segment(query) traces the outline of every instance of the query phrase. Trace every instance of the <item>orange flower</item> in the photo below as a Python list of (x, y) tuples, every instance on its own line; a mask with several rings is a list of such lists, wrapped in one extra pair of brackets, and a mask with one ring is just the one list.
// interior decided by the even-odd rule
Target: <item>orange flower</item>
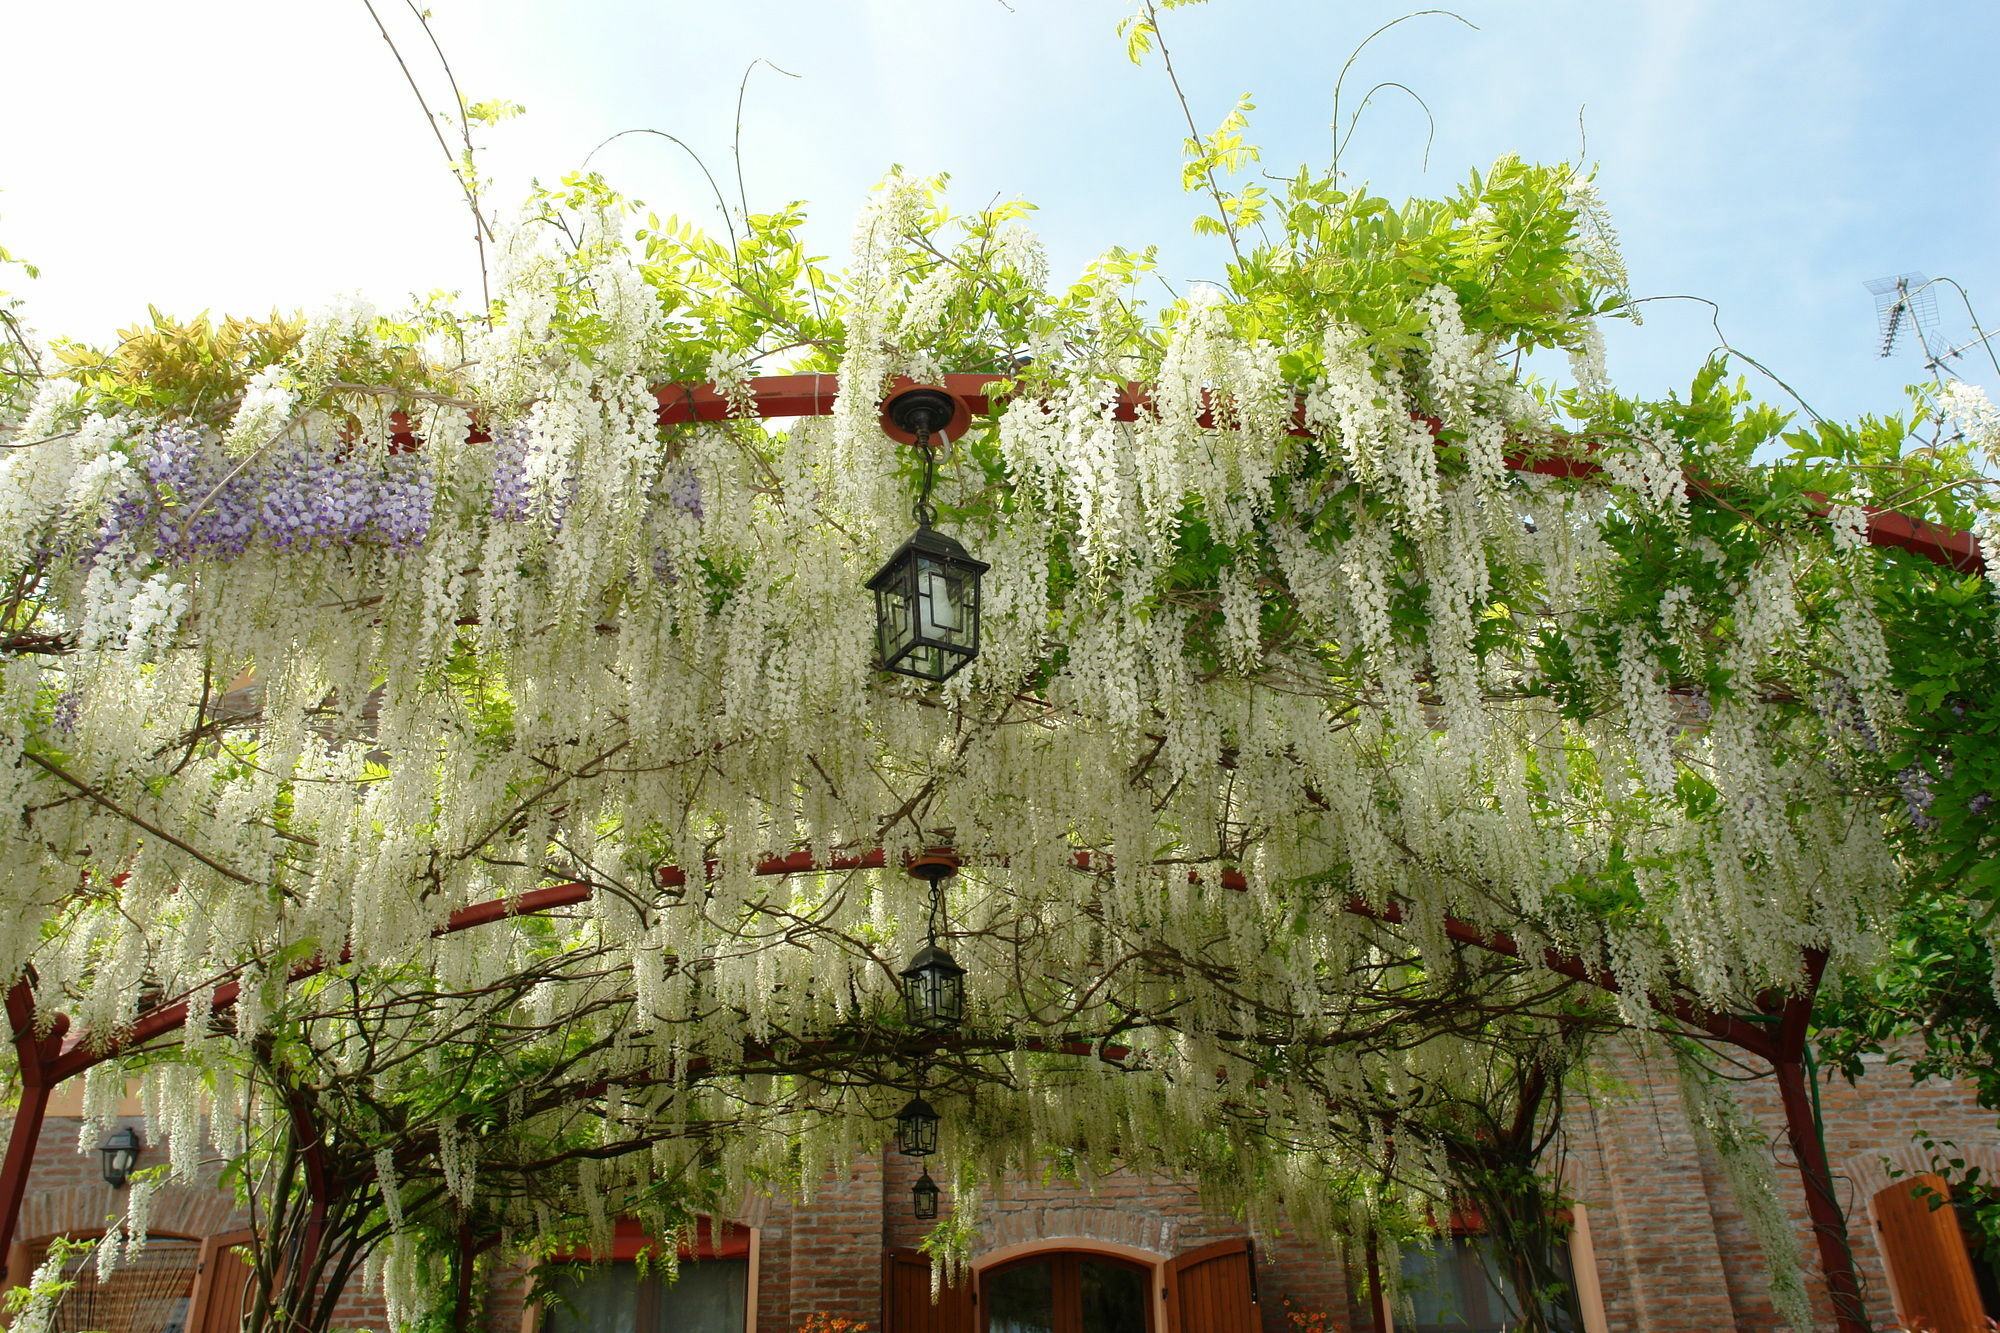
[(1287, 1327), (1294, 1333), (1331, 1333), (1330, 1315), (1324, 1311), (1296, 1304), (1288, 1297), (1281, 1297)]
[(808, 1316), (806, 1321), (799, 1329), (798, 1333), (868, 1333), (869, 1327), (866, 1323), (852, 1320), (845, 1317), (816, 1312)]

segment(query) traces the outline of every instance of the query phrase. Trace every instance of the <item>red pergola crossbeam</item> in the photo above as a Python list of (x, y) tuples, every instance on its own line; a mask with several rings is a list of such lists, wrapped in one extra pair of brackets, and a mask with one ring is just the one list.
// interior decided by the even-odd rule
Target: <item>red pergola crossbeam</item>
[[(59, 1083), (121, 1053), (132, 1052), (186, 1024), (191, 1006), (184, 1000), (145, 1012), (121, 1038), (95, 1044), (84, 1033), (68, 1037), (69, 1019), (58, 1014), (45, 1037), (36, 1037), (32, 989), (24, 979), (6, 993), (8, 1016), (23, 1073), (24, 1100), (12, 1130), (0, 1176), (0, 1254), (12, 1240), (48, 1093)], [(458, 909), (433, 934), (439, 937), (511, 918), (559, 911), (587, 903), (597, 891), (590, 885), (573, 881)], [(1709, 1011), (1683, 996), (1648, 997), (1653, 1008), (1752, 1053), (1775, 1060), (1780, 1043), (1762, 1029), (1733, 1016)], [(822, 857), (804, 850), (764, 859), (754, 869), (762, 876), (882, 869), (889, 861), (883, 849)], [(1443, 927), (1449, 939), (1517, 960), (1525, 955), (1521, 944), (1510, 934), (1447, 916)], [(1541, 960), (1552, 971), (1615, 994), (1621, 989), (1615, 977), (1576, 956), (1545, 948)], [(1398, 904), (1375, 907), (1357, 898), (1348, 900), (1343, 910), (1389, 925), (1402, 925), (1406, 915)], [(240, 1000), (241, 982), (232, 979), (217, 986), (210, 996), (210, 1013), (226, 1011)], [(656, 873), (661, 888), (683, 888), (690, 878), (680, 867), (664, 867)], [(1109, 869), (1107, 859), (1077, 851), (1071, 863), (1081, 873)], [(1248, 891), (1242, 872), (1224, 867), (1216, 876), (1221, 887), (1232, 892)], [(329, 963), (317, 960), (294, 966), (287, 980), (296, 981), (323, 971)], [(703, 864), (704, 877), (713, 877), (720, 867), (712, 861)], [(1200, 872), (1190, 870), (1189, 883), (1203, 883)], [(350, 960), (344, 949), (338, 961)]]
[[(1973, 534), (1910, 517), (1893, 510), (1867, 507), (1867, 539), (1872, 545), (1905, 549), (1943, 567), (1966, 573), (1982, 571), (1985, 563)], [(825, 373), (758, 377), (750, 385), (758, 418), (789, 418), (831, 414), (839, 392), (838, 376)], [(655, 388), (661, 426), (725, 420), (733, 414), (727, 398), (710, 384), (663, 384)], [(990, 415), (1003, 402), (1014, 382), (1002, 374), (954, 373), (943, 376), (943, 387), (965, 401), (974, 416)], [(1547, 476), (1576, 478), (1597, 475), (1601, 467), (1590, 459), (1544, 453), (1508, 455), (1508, 467)], [(1114, 400), (1112, 415), (1118, 420), (1135, 420), (1150, 406), (1150, 395), (1144, 384), (1127, 383)], [(1291, 434), (1309, 437), (1302, 406), (1294, 415)], [(1205, 411), (1196, 420), (1205, 428), (1214, 427), (1213, 414)], [(1814, 512), (1824, 517), (1830, 509), (1822, 500)]]
[[(69, 1020), (58, 1015), (40, 1065), (52, 1086), (116, 1055), (134, 1051), (187, 1023), (191, 1006), (183, 1000), (147, 1011), (120, 1037), (100, 1043), (81, 1033), (64, 1039)], [(597, 890), (589, 884), (571, 881), (458, 909), (433, 934), (440, 937), (510, 918), (554, 912), (589, 902)], [(1770, 1039), (1757, 1027), (1701, 1008), (1683, 996), (1651, 1001), (1662, 1012), (1760, 1055), (1765, 1053)], [(885, 867), (887, 855), (879, 849), (821, 857), (805, 850), (763, 859), (753, 869), (758, 876), (848, 872)], [(1522, 945), (1510, 934), (1446, 916), (1445, 935), (1460, 943), (1517, 959), (1525, 957)], [(1550, 948), (1543, 951), (1542, 962), (1552, 971), (1614, 994), (1622, 989), (1611, 972), (1588, 965), (1582, 958)], [(31, 992), (23, 981), (9, 993), (9, 1008), (17, 1046), (33, 1031)], [(1375, 907), (1356, 897), (1345, 904), (1345, 911), (1390, 925), (1403, 925), (1406, 915), (1398, 903)], [(226, 1011), (240, 1000), (241, 982), (233, 980), (219, 984), (210, 995), (210, 1013)], [(1072, 855), (1073, 867), (1090, 874), (1110, 868), (1106, 859), (1081, 850)], [(689, 882), (687, 871), (669, 865), (656, 873), (662, 888), (681, 888)], [(1248, 882), (1240, 871), (1224, 867), (1216, 876), (1222, 889), (1245, 892)], [(297, 964), (287, 978), (295, 982), (325, 970), (327, 960)], [(720, 866), (711, 860), (703, 865), (703, 878), (714, 878)], [(1199, 870), (1187, 872), (1191, 885), (1203, 882)], [(351, 961), (344, 949), (337, 962)]]
[[(1903, 549), (1940, 566), (1962, 573), (1980, 573), (1986, 566), (1976, 538), (1968, 532), (1919, 519), (1888, 509), (1866, 506), (1866, 535), (1870, 545)], [(757, 377), (749, 386), (757, 419), (830, 415), (839, 394), (838, 377), (828, 372)], [(727, 397), (710, 384), (660, 384), (653, 389), (659, 405), (657, 419), (662, 426), (727, 420), (735, 413)], [(1004, 375), (953, 372), (942, 377), (944, 387), (965, 401), (973, 416), (988, 415), (996, 411), (1014, 383)], [(1552, 477), (1578, 478), (1598, 475), (1603, 469), (1591, 459), (1541, 452), (1509, 454), (1504, 461), (1509, 468)], [(1112, 417), (1126, 421), (1136, 420), (1152, 403), (1143, 384), (1129, 383), (1113, 399)], [(397, 450), (414, 449), (418, 440), (398, 413), (398, 430), (391, 438)], [(1311, 436), (1300, 407), (1295, 413), (1290, 433), (1303, 437)], [(1214, 416), (1206, 410), (1197, 417), (1198, 426), (1213, 428)], [(1822, 500), (1812, 512), (1824, 518), (1831, 510)], [(476, 427), (469, 437), (476, 443), (490, 438)]]

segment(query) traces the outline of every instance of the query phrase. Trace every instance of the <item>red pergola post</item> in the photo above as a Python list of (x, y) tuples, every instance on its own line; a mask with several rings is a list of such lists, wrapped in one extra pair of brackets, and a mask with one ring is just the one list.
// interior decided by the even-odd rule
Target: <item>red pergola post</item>
[(34, 999), (31, 985), (25, 977), (7, 991), (6, 1008), (19, 1066), (22, 1087), (19, 1106), (10, 1130), (4, 1160), (0, 1167), (0, 1279), (6, 1278), (5, 1263), (17, 1231), (19, 1217), (45, 1118), (49, 1096), (57, 1080), (50, 1078), (50, 1066), (58, 1053), (69, 1022), (58, 1016), (46, 1037), (37, 1038), (34, 1032)]
[(1814, 999), (1826, 956), (1821, 950), (1808, 951), (1808, 984), (1802, 992), (1788, 998), (1782, 1007), (1773, 1051), (1768, 1054), (1778, 1085), (1788, 1140), (1804, 1191), (1821, 1270), (1839, 1333), (1870, 1333), (1872, 1326), (1862, 1297), (1844, 1212), (1837, 1195), (1824, 1143), (1821, 1122), (1807, 1079), (1805, 1052)]
[[(1706, 1010), (1684, 995), (1648, 996), (1655, 1011), (1770, 1062), (1779, 1084), (1787, 1128), (1812, 1219), (1823, 1278), (1835, 1310), (1839, 1333), (1870, 1333), (1842, 1210), (1835, 1192), (1804, 1073), (1804, 1046), (1817, 984), (1826, 959), (1821, 951), (1808, 951), (1806, 988), (1764, 1016), (1780, 1018), (1777, 1031), (1734, 1015)], [(160, 1037), (185, 1023), (188, 1006), (180, 1002), (142, 1015), (131, 1039), (92, 1050), (85, 1043), (63, 1052), (66, 1018), (58, 1017), (49, 1036), (23, 1050), (23, 1112), (9, 1141), (5, 1193), (0, 1193), (0, 1253), (10, 1244), (48, 1092), (62, 1080), (120, 1052)], [(435, 933), (445, 935), (512, 917), (556, 910), (588, 901), (595, 891), (589, 884), (569, 883), (537, 889), (512, 900), (497, 900), (460, 909)], [(759, 875), (836, 872), (881, 868), (887, 861), (880, 848), (821, 859), (806, 851), (764, 859), (755, 869)], [(1445, 931), (1453, 940), (1494, 953), (1521, 959), (1527, 951), (1510, 934), (1447, 917)], [(1548, 948), (1541, 961), (1553, 971), (1610, 992), (1621, 990), (1615, 976), (1580, 959)], [(17, 1047), (32, 1034), (32, 993), (23, 982), (8, 994)], [(1377, 909), (1356, 898), (1344, 910), (1391, 925), (1401, 924), (1404, 915), (1394, 903)], [(314, 1243), (328, 1195), (325, 1180), (312, 1178), (319, 1161), (307, 1154), (308, 1189), (314, 1196)], [(232, 981), (214, 991), (212, 1010), (218, 1013), (238, 1000), (238, 988)], [(664, 866), (656, 876), (663, 887), (687, 884), (688, 871)], [(33, 1134), (20, 1133), (34, 1086), (40, 1087)], [(1240, 892), (1247, 886), (1240, 873), (1224, 869), (1217, 877), (1223, 888)], [(1079, 852), (1073, 860), (1081, 872), (1101, 868), (1099, 859)], [(293, 979), (319, 972), (325, 964), (311, 961), (293, 968)], [(41, 1083), (28, 1083), (31, 1068)]]
[(287, 1089), (285, 1096), (293, 1137), (302, 1163), (309, 1205), (307, 1222), (296, 1264), (306, 1281), (315, 1281), (324, 1241), (325, 1222), (333, 1199), (333, 1186), (326, 1167), (323, 1132), (309, 1103), (296, 1087)]

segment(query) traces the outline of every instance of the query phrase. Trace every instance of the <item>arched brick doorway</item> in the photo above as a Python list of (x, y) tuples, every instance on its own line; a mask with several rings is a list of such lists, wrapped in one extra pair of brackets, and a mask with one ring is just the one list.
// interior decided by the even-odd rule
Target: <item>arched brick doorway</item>
[(1028, 1254), (980, 1270), (977, 1333), (1155, 1333), (1154, 1268), (1147, 1264), (1095, 1250), (1053, 1249)]
[(897, 1247), (884, 1256), (884, 1333), (1257, 1333), (1261, 1328), (1253, 1247), (1247, 1237), (1222, 1241), (1169, 1258), (1128, 1246), (1053, 1237), (1046, 1242), (1009, 1246), (977, 1258), (964, 1282), (932, 1292), (930, 1260), (917, 1250)]
[[(139, 1252), (118, 1265), (107, 1280), (99, 1280), (95, 1249), (72, 1254), (64, 1263), (62, 1278), (73, 1284), (59, 1299), (49, 1326), (50, 1333), (157, 1333), (167, 1330), (184, 1333), (204, 1247), (199, 1238), (153, 1232)], [(41, 1238), (25, 1247), (31, 1271), (39, 1270), (58, 1241), (99, 1239), (102, 1233)]]

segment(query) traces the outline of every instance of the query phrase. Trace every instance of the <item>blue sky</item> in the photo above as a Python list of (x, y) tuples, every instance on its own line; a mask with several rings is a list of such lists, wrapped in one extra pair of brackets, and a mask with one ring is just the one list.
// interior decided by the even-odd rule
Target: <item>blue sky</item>
[[(1639, 293), (1713, 299), (1729, 340), (1767, 362), (1829, 416), (1895, 408), (1920, 367), (1909, 351), (1880, 361), (1866, 279), (1909, 270), (1958, 279), (2000, 320), (2000, 268), (1991, 243), (2000, 179), (1988, 78), (2000, 47), (2000, 5), (1984, 0), (1911, 4), (1856, 0), (1469, 0), (1455, 7), (1477, 30), (1437, 15), (1406, 22), (1368, 49), (1350, 79), (1350, 95), (1383, 78), (1407, 83), (1427, 100), (1438, 126), (1425, 173), (1423, 113), (1394, 93), (1370, 110), (1344, 165), (1388, 195), (1443, 191), (1499, 154), (1596, 160)], [(798, 75), (753, 74), (742, 125), (744, 178), (753, 207), (810, 199), (822, 250), (840, 254), (856, 205), (889, 165), (951, 173), (961, 202), (1021, 196), (1042, 206), (1036, 221), (1062, 274), (1110, 245), (1159, 243), (1176, 280), (1214, 274), (1220, 257), (1187, 228), (1194, 204), (1178, 191), (1179, 111), (1157, 63), (1134, 69), (1113, 34), (1124, 0), (566, 0), (429, 0), (466, 92), (525, 103), (529, 115), (488, 135), (499, 199), (572, 168), (616, 130), (653, 127), (679, 135), (730, 181), (737, 85), (759, 57)], [(389, 305), (411, 290), (477, 286), (468, 226), (437, 152), (360, 0), (99, 0), (89, 5), (10, 2), (10, 68), (0, 87), (0, 242), (46, 269), (25, 292), (44, 332), (99, 338), (156, 303), (176, 313), (305, 306), (353, 289)], [(1208, 129), (1240, 92), (1257, 97), (1253, 131), (1273, 171), (1326, 160), (1331, 83), (1356, 42), (1407, 7), (1373, 0), (1214, 0), (1166, 14), (1169, 41), (1197, 118)], [(1612, 331), (1612, 372), (1629, 392), (1657, 392), (1685, 381), (1715, 340), (1705, 306), (1656, 301), (1643, 328)], [(600, 151), (594, 165), (658, 210), (712, 217), (707, 186), (671, 144), (635, 135)], [(439, 87), (400, 0), (377, 0), (422, 77)], [(1997, 388), (1991, 364), (1966, 360), (1963, 374)], [(1943, 332), (1962, 335), (1963, 317), (1941, 302)]]

